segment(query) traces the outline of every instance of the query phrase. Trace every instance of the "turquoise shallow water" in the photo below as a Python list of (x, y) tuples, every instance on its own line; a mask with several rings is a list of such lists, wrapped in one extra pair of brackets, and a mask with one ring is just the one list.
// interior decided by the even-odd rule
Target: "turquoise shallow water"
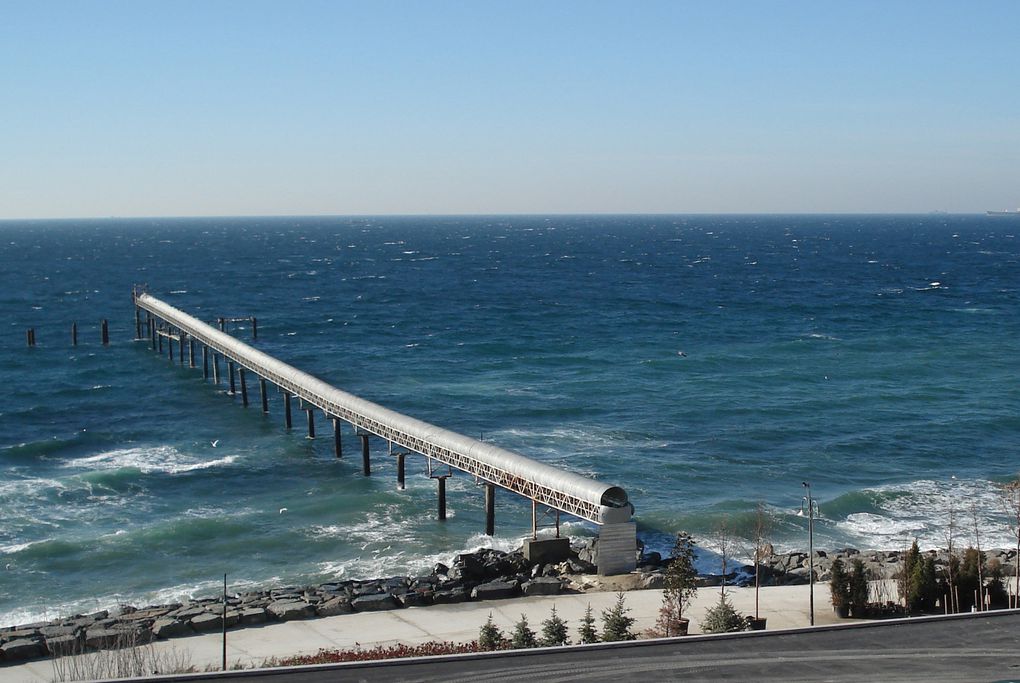
[[(496, 538), (483, 537), (482, 491), (465, 475), (449, 480), (450, 520), (435, 521), (435, 489), (418, 458), (408, 462), (408, 490), (396, 491), (394, 464), (378, 452), (372, 478), (361, 477), (359, 457), (333, 459), (331, 438), (305, 439), (303, 425), (286, 434), (277, 404), (268, 419), (201, 379), (201, 372), (170, 364), (134, 341), (130, 287), (145, 282), (153, 294), (201, 318), (258, 315), (260, 348), (349, 391), (401, 411), (625, 488), (636, 505), (640, 536), (660, 548), (676, 529), (687, 528), (712, 549), (720, 522), (744, 532), (758, 500), (775, 512), (777, 547), (805, 547), (806, 521), (796, 515), (806, 479), (821, 503), (816, 546), (901, 547), (917, 536), (924, 545), (941, 545), (950, 513), (971, 530), (976, 518), (984, 545), (1010, 545), (995, 487), (1020, 470), (1020, 394), (1015, 363), (1020, 345), (1020, 222), (975, 216), (520, 216), (498, 217), (169, 219), (0, 223), (0, 379), (6, 391), (0, 407), (0, 565), (0, 623), (127, 602), (152, 602), (214, 589), (225, 571), (235, 587), (414, 572), (477, 545), (515, 546), (530, 527), (530, 505), (505, 494), (498, 496)], [(109, 318), (113, 344), (99, 345), (99, 319)], [(573, 521), (569, 532), (590, 536), (592, 527)], [(36, 328), (38, 347), (24, 345), (28, 327)], [(69, 344), (71, 322), (77, 320), (80, 345)]]

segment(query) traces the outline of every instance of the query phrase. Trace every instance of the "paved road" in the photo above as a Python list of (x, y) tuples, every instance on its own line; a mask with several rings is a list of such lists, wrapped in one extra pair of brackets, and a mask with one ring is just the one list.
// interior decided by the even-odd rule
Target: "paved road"
[[(440, 658), (434, 660), (349, 665), (238, 673), (248, 681), (258, 680), (267, 683), (308, 683), (320, 681), (442, 681), (446, 683), (484, 683), (490, 681), (542, 681), (613, 682), (650, 679), (696, 681), (774, 681), (788, 683), (803, 681), (982, 681), (1020, 681), (1020, 611), (1003, 612), (945, 618), (904, 620), (782, 633), (747, 634), (533, 651), (516, 655), (505, 654)], [(208, 675), (197, 677), (174, 677), (178, 680), (214, 679)]]

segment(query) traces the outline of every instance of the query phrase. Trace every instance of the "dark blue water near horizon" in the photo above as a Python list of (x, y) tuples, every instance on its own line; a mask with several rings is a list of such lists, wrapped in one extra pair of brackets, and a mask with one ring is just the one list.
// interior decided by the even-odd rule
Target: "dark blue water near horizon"
[[(131, 286), (146, 282), (151, 293), (201, 318), (257, 315), (259, 348), (346, 390), (400, 411), (625, 488), (634, 502), (640, 537), (658, 549), (681, 527), (712, 549), (721, 523), (745, 532), (759, 500), (775, 514), (778, 548), (806, 546), (801, 481), (810, 481), (821, 508), (815, 545), (898, 548), (917, 538), (928, 548), (943, 544), (950, 515), (971, 530), (977, 519), (984, 546), (1012, 544), (996, 488), (1020, 471), (1020, 390), (1016, 368), (1020, 339), (1020, 221), (974, 216), (655, 216), (329, 217), (0, 221), (0, 379), (6, 396), (0, 406), (0, 623), (213, 591), (225, 572), (235, 587), (415, 573), (473, 546), (515, 547), (530, 528), (530, 505), (507, 494), (498, 497), (496, 538), (483, 537), (482, 492), (467, 475), (450, 479), (448, 522), (435, 520), (435, 490), (419, 458), (409, 461), (407, 491), (396, 491), (393, 463), (378, 452), (371, 479), (360, 475), (360, 457), (333, 458), (331, 438), (305, 439), (303, 425), (285, 433), (278, 403), (267, 418), (188, 369), (156, 357), (134, 338)], [(99, 319), (110, 319), (112, 344), (99, 345)], [(573, 521), (569, 533), (592, 536), (592, 526)], [(70, 346), (70, 322), (78, 321), (80, 346)], [(25, 329), (36, 328), (38, 347), (26, 348)]]

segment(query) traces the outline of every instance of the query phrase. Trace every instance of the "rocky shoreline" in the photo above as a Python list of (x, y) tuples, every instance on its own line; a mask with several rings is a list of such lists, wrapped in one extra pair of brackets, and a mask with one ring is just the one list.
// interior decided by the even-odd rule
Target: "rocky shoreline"
[[(450, 566), (438, 564), (425, 576), (329, 582), (315, 586), (292, 586), (227, 595), (225, 616), (222, 596), (194, 599), (187, 602), (138, 608), (128, 605), (102, 611), (43, 622), (0, 628), (0, 664), (142, 644), (157, 640), (220, 631), (226, 619), (226, 628), (240, 628), (285, 621), (400, 608), (605, 589), (606, 585), (595, 576), (593, 542), (572, 545), (568, 560), (545, 564), (528, 561), (521, 550), (506, 552), (488, 549), (457, 556)], [(902, 565), (903, 551), (863, 551), (844, 549), (832, 552), (816, 551), (813, 561), (816, 581), (827, 581), (833, 560), (861, 558), (873, 579), (895, 579)], [(808, 583), (809, 554), (792, 552), (772, 555), (761, 564), (762, 585), (792, 585)], [(661, 589), (666, 565), (658, 553), (640, 553), (638, 569), (623, 582), (613, 582), (613, 589)], [(741, 565), (725, 576), (709, 575), (701, 577), (702, 585), (754, 585), (754, 567)], [(1006, 577), (1014, 575), (1016, 551), (986, 550), (988, 560), (997, 559)], [(938, 564), (948, 561), (948, 553), (932, 551)]]

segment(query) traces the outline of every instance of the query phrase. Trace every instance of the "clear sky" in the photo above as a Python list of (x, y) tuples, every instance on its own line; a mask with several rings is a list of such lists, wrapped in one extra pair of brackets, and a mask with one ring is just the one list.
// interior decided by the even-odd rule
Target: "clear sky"
[(630, 2), (508, 1), (194, 2), (0, 0), (0, 218), (195, 215), (619, 212), (972, 212), (1020, 206), (1020, 1), (860, 1)]

